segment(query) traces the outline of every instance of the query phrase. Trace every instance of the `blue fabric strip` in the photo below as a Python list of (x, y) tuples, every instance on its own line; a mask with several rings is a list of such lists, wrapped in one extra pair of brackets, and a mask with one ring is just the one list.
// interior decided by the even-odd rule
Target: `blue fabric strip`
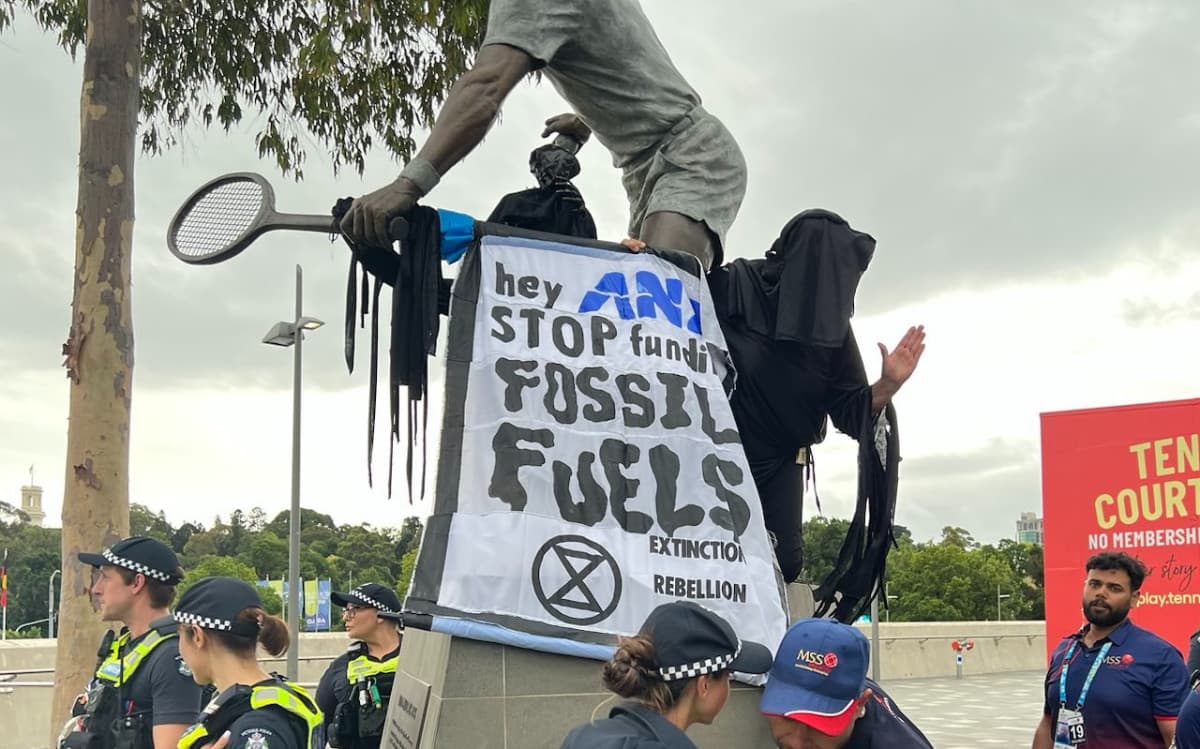
[(454, 263), (461, 259), (467, 248), (474, 238), (474, 231), (475, 219), (469, 215), (443, 209), (437, 209), (440, 221), (441, 238), (442, 237), (440, 250), (442, 258), (449, 263)]
[(431, 630), (449, 635), (567, 656), (578, 657), (601, 661), (608, 660), (616, 650), (615, 646), (574, 641), (563, 638), (529, 634), (509, 629), (496, 624), (442, 616), (433, 616)]

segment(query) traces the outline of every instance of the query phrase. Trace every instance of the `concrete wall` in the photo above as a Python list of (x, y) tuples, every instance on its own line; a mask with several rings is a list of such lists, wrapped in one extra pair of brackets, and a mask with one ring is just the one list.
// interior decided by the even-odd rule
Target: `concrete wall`
[[(975, 639), (975, 648), (964, 654), (963, 674), (968, 677), (973, 674), (1039, 670), (1045, 668), (1046, 648), (1043, 622), (961, 622), (955, 623), (880, 623), (880, 675), (882, 681), (952, 675), (956, 673), (955, 654), (949, 644), (955, 639)], [(50, 686), (21, 686), (9, 689), (1, 681), (9, 677), (0, 677), (0, 749), (30, 749), (47, 746), (50, 722), (49, 710), (51, 691)], [(53, 669), (55, 641), (41, 639), (0, 641), (0, 672), (29, 669)], [(343, 633), (302, 634), (300, 658), (318, 657), (312, 661), (301, 661), (299, 679), (302, 684), (315, 684), (331, 659), (343, 651), (348, 641)], [(50, 684), (52, 673), (15, 676), (17, 682)], [(285, 671), (285, 661), (268, 663), (268, 670)], [(870, 638), (870, 625), (859, 625), (863, 632)], [(91, 662), (95, 654), (81, 654)]]
[[(974, 648), (963, 653), (962, 675), (1041, 670), (1046, 667), (1046, 642), (1044, 621), (1022, 621), (1000, 622), (923, 623), (880, 623), (880, 681), (956, 675), (955, 651), (950, 646), (955, 639), (974, 640)], [(868, 637), (872, 636), (870, 624), (857, 626)]]

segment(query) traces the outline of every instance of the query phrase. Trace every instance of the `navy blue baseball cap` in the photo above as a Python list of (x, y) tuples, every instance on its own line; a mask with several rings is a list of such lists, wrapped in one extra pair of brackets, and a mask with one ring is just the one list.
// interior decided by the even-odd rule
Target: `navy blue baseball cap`
[(337, 606), (344, 607), (350, 604), (372, 608), (376, 610), (381, 618), (390, 619), (400, 621), (402, 605), (395, 591), (388, 587), (377, 583), (365, 583), (347, 592), (331, 592), (331, 601)]
[(869, 643), (866, 637), (854, 627), (827, 619), (806, 619), (797, 622), (788, 629), (777, 651), (760, 704), (760, 712), (766, 715), (781, 716), (801, 722), (826, 735), (839, 736), (853, 718), (857, 701), (865, 690), (869, 656)]
[(727, 621), (709, 609), (690, 601), (677, 601), (660, 605), (649, 614), (639, 631), (652, 641), (659, 666), (659, 675), (665, 682), (719, 673), (726, 670), (749, 674), (763, 674), (771, 667), (771, 652), (762, 644), (741, 640)]
[(121, 540), (100, 552), (82, 552), (77, 554), (77, 558), (83, 563), (93, 567), (116, 566), (142, 574), (149, 578), (173, 585), (180, 582), (178, 558), (172, 549), (158, 539), (142, 536), (133, 536)]
[(255, 587), (240, 579), (224, 576), (214, 576), (199, 580), (182, 594), (171, 616), (179, 623), (196, 625), (205, 629), (224, 631), (246, 636), (257, 636), (261, 625), (257, 620), (238, 620), (238, 615), (246, 609), (263, 609), (263, 603)]

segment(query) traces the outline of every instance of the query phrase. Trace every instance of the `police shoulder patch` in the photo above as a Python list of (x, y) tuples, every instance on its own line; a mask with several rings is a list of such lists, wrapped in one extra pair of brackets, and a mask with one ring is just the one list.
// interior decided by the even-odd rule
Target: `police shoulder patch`
[(268, 740), (268, 736), (272, 735), (268, 729), (255, 728), (253, 729), (248, 729), (242, 732), (241, 736), (246, 739), (245, 745), (246, 749), (269, 749)]

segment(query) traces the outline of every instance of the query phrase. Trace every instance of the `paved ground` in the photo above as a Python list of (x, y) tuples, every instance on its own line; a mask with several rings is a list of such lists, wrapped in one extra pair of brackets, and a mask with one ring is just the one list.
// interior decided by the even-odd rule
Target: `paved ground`
[(975, 675), (959, 679), (943, 678), (882, 682), (883, 686), (901, 708), (929, 739), (936, 749), (973, 749), (979, 747), (1029, 747), (1035, 727), (1040, 719), (1043, 700), (1042, 690), (1044, 674), (1040, 672), (1015, 672), (1000, 674)]

